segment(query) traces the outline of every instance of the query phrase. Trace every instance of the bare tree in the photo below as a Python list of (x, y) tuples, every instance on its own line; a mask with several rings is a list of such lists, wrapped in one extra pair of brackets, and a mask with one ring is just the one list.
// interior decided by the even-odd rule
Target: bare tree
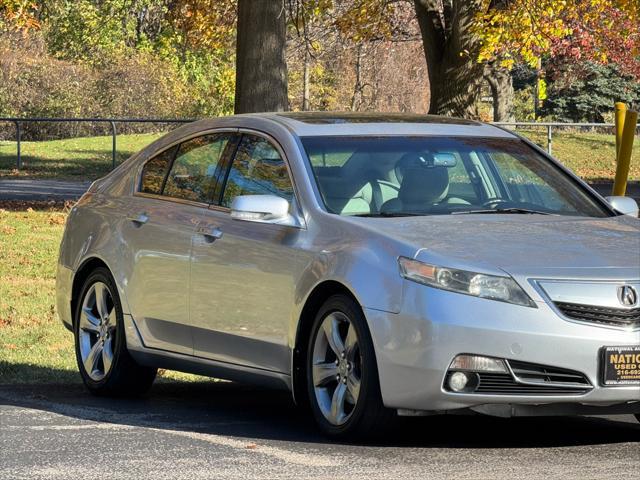
[(235, 113), (243, 113), (273, 111), (283, 111), (288, 109), (287, 84), (287, 69), (285, 59), (286, 31), (286, 18), (283, 0), (238, 0), (238, 7), (236, 61), (236, 80)]

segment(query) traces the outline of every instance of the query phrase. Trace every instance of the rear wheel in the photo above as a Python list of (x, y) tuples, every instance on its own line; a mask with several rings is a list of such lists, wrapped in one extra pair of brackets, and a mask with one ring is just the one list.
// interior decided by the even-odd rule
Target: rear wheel
[(83, 285), (75, 313), (74, 326), (76, 359), (84, 383), (91, 393), (99, 395), (139, 395), (149, 390), (156, 375), (157, 369), (138, 365), (130, 355), (126, 347), (123, 313), (117, 289), (109, 271), (104, 268), (98, 268), (90, 274)]
[(358, 305), (350, 298), (344, 295), (335, 295), (328, 299), (318, 312), (312, 329), (307, 352), (307, 386), (312, 412), (321, 430), (328, 436), (345, 439), (366, 439), (382, 432), (394, 416), (393, 411), (384, 408), (381, 397), (375, 354), (366, 321)]

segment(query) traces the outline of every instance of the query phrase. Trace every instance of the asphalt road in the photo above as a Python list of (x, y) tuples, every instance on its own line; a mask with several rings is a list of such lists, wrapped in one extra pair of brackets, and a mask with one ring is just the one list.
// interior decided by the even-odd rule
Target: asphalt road
[(334, 444), (318, 435), (308, 417), (294, 408), (286, 393), (239, 386), (235, 384), (206, 382), (194, 384), (167, 383), (155, 385), (148, 399), (133, 400), (96, 398), (89, 395), (79, 385), (26, 387), (0, 386), (0, 479), (68, 479), (81, 478), (118, 479), (223, 479), (324, 478), (409, 479), (413, 478), (506, 479), (534, 478), (557, 479), (588, 478), (630, 480), (640, 478), (640, 426), (632, 416), (576, 418), (500, 419), (484, 417), (433, 417), (405, 419), (380, 442), (362, 445)]
[(89, 187), (92, 182), (84, 181), (71, 181), (40, 179), (24, 179), (0, 178), (0, 200), (29, 201), (40, 201), (55, 200), (59, 201), (68, 200), (77, 200)]

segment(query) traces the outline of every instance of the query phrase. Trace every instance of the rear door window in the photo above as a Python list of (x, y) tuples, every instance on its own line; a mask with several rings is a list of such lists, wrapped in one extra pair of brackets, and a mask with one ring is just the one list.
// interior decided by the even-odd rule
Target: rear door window
[(232, 147), (235, 135), (231, 133), (221, 133), (201, 136), (187, 141), (181, 144), (178, 151), (165, 184), (162, 194), (168, 197), (204, 203), (208, 203), (215, 187), (222, 163), (221, 159), (228, 154), (227, 149)]
[(177, 146), (176, 146), (162, 152), (146, 162), (143, 168), (141, 178), (141, 182), (139, 191), (143, 193), (159, 195), (161, 194), (163, 186), (166, 176), (177, 150)]

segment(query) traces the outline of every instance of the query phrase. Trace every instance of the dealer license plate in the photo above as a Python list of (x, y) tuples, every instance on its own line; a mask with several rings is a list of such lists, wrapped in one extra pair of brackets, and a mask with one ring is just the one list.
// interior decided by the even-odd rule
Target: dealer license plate
[(640, 345), (636, 346), (614, 347), (604, 347), (603, 358), (603, 385), (640, 385)]

